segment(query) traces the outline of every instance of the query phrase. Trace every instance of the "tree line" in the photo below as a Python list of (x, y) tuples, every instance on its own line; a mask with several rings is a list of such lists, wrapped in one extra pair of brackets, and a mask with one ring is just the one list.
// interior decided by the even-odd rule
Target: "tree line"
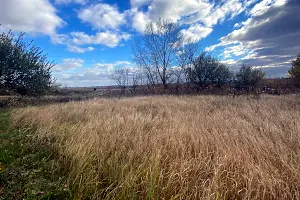
[(191, 38), (187, 38), (182, 35), (178, 24), (172, 23), (166, 19), (161, 19), (155, 22), (151, 22), (147, 24), (146, 29), (142, 37), (134, 43), (132, 48), (133, 58), (137, 68), (133, 70), (128, 69), (116, 69), (112, 72), (111, 77), (117, 85), (124, 89), (128, 86), (133, 86), (134, 91), (137, 85), (146, 85), (152, 88), (160, 84), (166, 91), (169, 85), (178, 84), (185, 84), (189, 87), (191, 86), (199, 90), (204, 87), (212, 86), (221, 87), (230, 84), (234, 84), (238, 89), (251, 90), (257, 86), (264, 77), (264, 74), (261, 69), (255, 69), (254, 67), (243, 65), (237, 73), (235, 73), (219, 60), (208, 53), (204, 51), (200, 51), (200, 44)]

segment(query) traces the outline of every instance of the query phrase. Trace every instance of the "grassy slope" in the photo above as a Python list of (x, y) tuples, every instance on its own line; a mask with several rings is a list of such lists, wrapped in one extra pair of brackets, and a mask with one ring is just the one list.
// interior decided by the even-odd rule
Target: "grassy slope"
[(68, 188), (65, 182), (64, 174), (66, 173), (53, 158), (53, 152), (48, 141), (41, 141), (37, 142), (34, 137), (27, 133), (26, 132), (10, 128), (10, 112), (7, 110), (0, 109), (0, 200), (13, 199), (72, 199), (72, 193)]

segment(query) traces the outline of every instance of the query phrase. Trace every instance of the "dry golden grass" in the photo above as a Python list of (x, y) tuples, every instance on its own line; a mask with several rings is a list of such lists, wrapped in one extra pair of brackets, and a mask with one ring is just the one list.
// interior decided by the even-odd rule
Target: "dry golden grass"
[(13, 114), (13, 120), (16, 127), (29, 128), (41, 137), (46, 137), (52, 140), (62, 160), (67, 158), (71, 172), (69, 176), (70, 184), (74, 185), (78, 200), (88, 197), (92, 199), (300, 199), (300, 98), (296, 96), (264, 96), (259, 99), (243, 97), (192, 96), (194, 97), (155, 96), (118, 99), (102, 99), (38, 107), (31, 107), (15, 110)]

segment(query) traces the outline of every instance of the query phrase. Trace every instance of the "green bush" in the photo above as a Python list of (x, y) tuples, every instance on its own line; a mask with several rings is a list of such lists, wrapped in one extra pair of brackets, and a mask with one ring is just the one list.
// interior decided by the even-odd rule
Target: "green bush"
[(263, 79), (265, 75), (263, 71), (260, 69), (255, 69), (251, 66), (243, 65), (242, 66), (238, 72), (236, 73), (235, 82), (235, 87), (239, 89), (251, 90), (252, 89), (257, 88)]
[(187, 73), (189, 78), (190, 81), (191, 79), (191, 83), (198, 85), (200, 87), (214, 84), (220, 87), (230, 82), (232, 78), (232, 73), (227, 66), (223, 64), (217, 59), (210, 55), (205, 52), (202, 52), (195, 60), (192, 66), (191, 66), (187, 69)]
[(17, 37), (11, 32), (6, 33), (4, 32), (0, 34), (0, 89), (4, 90), (11, 90), (18, 93), (22, 95), (33, 95), (35, 96), (42, 95), (48, 92), (51, 87), (53, 80), (51, 74), (51, 69), (54, 65), (53, 62), (49, 62), (46, 56), (42, 50), (31, 42), (26, 42), (24, 38), (24, 33), (20, 33), (18, 37)]
[(288, 72), (291, 77), (293, 81), (295, 86), (300, 87), (300, 55), (299, 53), (297, 57), (295, 61), (294, 59), (292, 62), (292, 67)]

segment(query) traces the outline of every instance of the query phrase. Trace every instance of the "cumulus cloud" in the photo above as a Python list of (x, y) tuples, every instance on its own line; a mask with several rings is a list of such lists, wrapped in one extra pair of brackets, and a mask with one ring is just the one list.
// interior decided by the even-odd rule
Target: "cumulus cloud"
[(111, 73), (114, 69), (119, 68), (132, 68), (133, 64), (131, 62), (125, 61), (115, 61), (117, 62), (109, 63), (97, 63), (93, 65), (93, 70), (98, 70), (103, 71), (104, 69), (107, 73)]
[(189, 0), (181, 1), (161, 0), (154, 0), (148, 8), (148, 13), (149, 17), (153, 20), (156, 20), (160, 18), (169, 18), (171, 21), (176, 22), (182, 18), (183, 17), (187, 16), (192, 15), (201, 11), (202, 12), (206, 10), (211, 8), (211, 4), (204, 0)]
[[(241, 0), (230, 0), (214, 1), (214, 2), (206, 0), (187, 0), (183, 1), (165, 0), (131, 0), (131, 4), (133, 8), (129, 11), (132, 21), (132, 27), (136, 30), (140, 32), (144, 31), (147, 23), (158, 20), (160, 18), (168, 18), (172, 22), (177, 22), (182, 25), (190, 25), (190, 27), (183, 30), (182, 31), (183, 36), (189, 41), (194, 36), (193, 40), (199, 41), (211, 34), (215, 25), (223, 22), (227, 18), (233, 18), (245, 11), (258, 0), (245, 1)], [(238, 24), (234, 27), (238, 28)]]
[[(55, 76), (57, 79), (59, 83), (69, 86), (78, 86), (76, 85), (84, 86), (88, 86), (111, 85), (115, 85), (115, 82), (110, 78), (110, 74), (113, 69), (120, 68), (132, 68), (132, 63), (131, 63), (127, 61), (118, 61), (114, 62), (106, 62), (96, 63), (90, 66), (85, 67), (76, 72), (67, 74), (65, 73), (60, 73)], [(77, 59), (66, 59), (65, 64), (66, 62), (65, 66), (58, 66), (61, 68), (67, 68), (73, 66), (75, 70), (76, 69), (82, 66), (81, 62), (79, 62), (83, 60)], [(77, 67), (75, 67), (75, 63), (77, 63)], [(68, 64), (66, 63), (70, 63), (70, 65)]]
[(0, 24), (6, 29), (10, 29), (14, 31), (18, 31), (19, 32), (24, 31), (28, 33), (39, 33), (47, 35), (54, 35), (57, 29), (66, 23), (56, 14), (56, 10), (51, 3), (47, 0), (1, 0), (0, 13)]
[(117, 61), (113, 63), (97, 63), (93, 65), (93, 66), (97, 68), (108, 69), (108, 70), (113, 68), (116, 67), (123, 67), (127, 66), (132, 65), (132, 63), (128, 61)]
[(146, 25), (150, 22), (152, 21), (150, 20), (148, 15), (143, 12), (139, 11), (136, 9), (132, 9), (130, 12), (130, 14), (132, 18), (132, 27), (136, 30), (142, 33), (145, 31), (146, 27)]
[[(94, 35), (90, 35), (83, 32), (72, 32), (68, 34), (56, 34), (52, 37), (52, 41), (53, 43), (66, 45), (68, 51), (76, 53), (83, 53), (93, 51), (95, 50), (95, 48), (89, 45), (101, 45), (106, 46), (112, 48), (116, 47), (122, 44), (123, 41), (127, 41), (131, 36), (130, 34), (125, 33), (121, 33), (109, 31), (105, 31), (103, 32), (98, 32)], [(86, 47), (84, 47), (88, 45), (90, 46)]]
[(247, 7), (247, 5), (242, 3), (238, 0), (228, 0), (226, 1), (220, 1), (219, 4), (214, 5), (210, 5), (206, 10), (200, 10), (194, 14), (190, 16), (189, 15), (185, 21), (187, 23), (193, 23), (200, 22), (209, 27), (211, 27), (215, 25), (220, 22), (223, 22), (228, 15), (231, 19), (232, 18), (243, 12)]
[(84, 5), (85, 4), (89, 1), (87, 0), (55, 0), (55, 3), (58, 4), (71, 4), (72, 3)]
[(117, 7), (106, 4), (98, 3), (100, 4), (94, 4), (79, 11), (78, 17), (84, 22), (91, 24), (95, 29), (105, 29), (109, 28), (114, 29), (118, 28), (120, 25), (125, 23), (125, 16), (124, 14), (119, 12)]
[[(216, 48), (234, 44), (237, 44), (231, 52), (228, 52), (229, 48), (225, 48), (225, 52), (229, 53), (233, 53), (243, 49), (250, 52), (240, 60), (242, 62), (248, 64), (265, 68), (271, 67), (275, 68), (279, 71), (276, 67), (281, 67), (286, 71), (290, 65), (290, 61), (300, 52), (300, 26), (299, 28), (300, 20), (300, 16), (296, 14), (300, 12), (300, 2), (297, 0), (291, 0), (287, 1), (283, 0), (271, 0), (267, 1), (263, 0), (263, 1), (255, 5), (250, 12), (252, 14), (249, 19), (245, 22), (241, 28), (236, 30), (224, 37), (222, 37), (220, 43), (207, 48), (207, 50), (213, 50)], [(270, 68), (267, 72), (271, 72)]]
[(235, 23), (234, 26), (234, 28), (238, 28), (242, 26), (241, 24), (237, 23)]
[(227, 65), (234, 65), (238, 62), (237, 61), (233, 59), (230, 59), (226, 60), (221, 60), (221, 62)]
[(67, 50), (71, 52), (78, 53), (82, 53), (90, 51), (94, 51), (96, 49), (92, 47), (89, 47), (85, 48), (73, 45), (67, 45)]
[(197, 24), (195, 25), (193, 25), (187, 29), (184, 29), (180, 32), (185, 41), (186, 42), (188, 43), (190, 41), (197, 42), (206, 37), (213, 31), (213, 29), (209, 27), (205, 27), (201, 25)]
[[(173, 22), (177, 22), (189, 16), (197, 13), (204, 12), (208, 15), (210, 10), (212, 6), (210, 3), (205, 0), (187, 0), (183, 1), (163, 0), (131, 0), (131, 4), (133, 8), (131, 10), (133, 28), (140, 32), (143, 32), (146, 24), (150, 21), (155, 21), (161, 18), (167, 18)], [(148, 5), (146, 11), (143, 11), (143, 9), (138, 9), (138, 6)]]
[(130, 0), (131, 7), (135, 8), (138, 7), (145, 5), (147, 5), (153, 1), (154, 0)]
[(223, 21), (227, 16), (232, 18), (236, 16), (246, 10), (254, 1), (251, 2), (236, 0), (216, 1), (216, 4), (206, 0), (187, 0), (183, 1), (163, 0), (153, 0), (148, 7), (148, 10), (144, 13), (152, 20), (156, 20), (159, 18), (168, 18), (174, 22), (179, 22), (188, 24), (201, 23), (208, 27), (211, 27), (219, 22)]
[(261, 15), (273, 6), (281, 6), (287, 3), (287, 0), (262, 0), (262, 1), (256, 4), (255, 5), (250, 11), (249, 10), (250, 15), (254, 16), (258, 16)]
[(62, 62), (54, 66), (53, 71), (55, 72), (59, 72), (63, 71), (72, 70), (82, 67), (84, 63), (84, 60), (76, 58), (65, 58), (67, 59), (63, 59)]
[(125, 40), (125, 41), (129, 39), (130, 37), (130, 35), (126, 33), (116, 33), (108, 31), (104, 31), (106, 32), (99, 32), (94, 35), (89, 35), (85, 33), (81, 32), (73, 32), (70, 34), (72, 38), (71, 39), (72, 43), (78, 45), (99, 44), (104, 45), (111, 48), (115, 47), (119, 45), (121, 41)]
[(249, 52), (249, 50), (245, 49), (243, 45), (233, 45), (235, 46), (226, 47), (224, 50), (224, 51), (223, 55), (225, 59), (230, 58), (233, 56), (231, 55), (238, 56), (244, 55)]
[(52, 43), (57, 44), (64, 44), (68, 39), (68, 35), (66, 34), (56, 34), (58, 33), (51, 35), (51, 39)]

